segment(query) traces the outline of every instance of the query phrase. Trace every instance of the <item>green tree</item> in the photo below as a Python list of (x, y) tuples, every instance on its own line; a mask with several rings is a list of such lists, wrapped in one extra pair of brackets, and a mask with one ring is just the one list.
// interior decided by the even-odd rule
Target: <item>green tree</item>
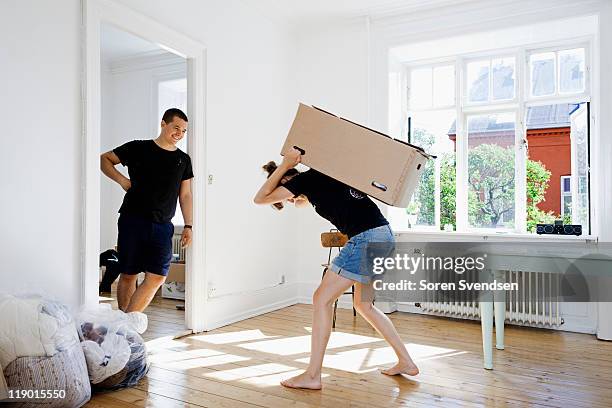
[(469, 216), (471, 225), (483, 227), (496, 227), (504, 215), (514, 211), (514, 148), (506, 148), (493, 144), (482, 144), (470, 150), (468, 161), (468, 183), (470, 188), (476, 195), (481, 205), (469, 206)]
[(526, 166), (527, 176), (527, 230), (530, 232), (535, 232), (537, 223), (543, 223), (552, 224), (557, 217), (553, 212), (545, 212), (537, 207), (540, 202), (544, 201), (546, 190), (548, 189), (551, 172), (547, 170), (543, 164), (539, 161), (527, 160)]
[[(499, 223), (504, 214), (514, 210), (514, 149), (491, 144), (482, 144), (470, 151), (468, 181), (471, 188), (468, 194), (468, 213), (470, 224), (475, 225), (494, 227)], [(553, 213), (540, 210), (537, 205), (543, 201), (549, 185), (550, 173), (541, 162), (527, 160), (527, 230), (534, 233), (537, 223), (552, 223), (557, 216)], [(440, 194), (441, 228), (451, 223), (456, 230), (456, 166), (454, 153), (444, 153), (437, 158), (440, 163)], [(435, 190), (434, 163), (430, 161), (422, 173), (420, 183), (415, 192), (414, 198), (419, 204), (420, 211), (417, 224), (434, 225)], [(421, 131), (418, 135), (420, 141), (433, 143), (433, 136)]]

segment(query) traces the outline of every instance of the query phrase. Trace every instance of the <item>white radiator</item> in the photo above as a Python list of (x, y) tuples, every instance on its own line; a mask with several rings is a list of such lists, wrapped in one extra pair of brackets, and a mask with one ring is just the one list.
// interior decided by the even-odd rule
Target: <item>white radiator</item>
[(185, 262), (185, 249), (181, 247), (181, 234), (175, 234), (173, 235), (172, 244), (172, 250), (174, 255), (178, 254), (178, 258), (177, 261)]
[[(518, 271), (504, 271), (505, 282), (518, 283), (519, 291), (506, 291), (506, 321), (519, 325), (541, 327), (555, 327), (564, 323), (560, 315), (560, 303), (557, 294), (559, 290), (560, 279), (558, 274)], [(470, 319), (478, 319), (480, 315), (478, 301), (474, 301), (475, 296), (470, 296), (467, 292), (458, 292), (452, 297), (453, 301), (446, 301), (439, 293), (429, 291), (425, 302), (420, 303), (422, 310), (430, 314), (441, 315), (450, 317)], [(477, 280), (473, 271), (468, 271), (465, 278), (473, 282)]]

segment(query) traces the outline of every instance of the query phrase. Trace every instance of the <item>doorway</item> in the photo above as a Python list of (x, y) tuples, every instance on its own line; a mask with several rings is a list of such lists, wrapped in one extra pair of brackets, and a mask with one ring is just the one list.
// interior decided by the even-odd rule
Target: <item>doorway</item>
[[(194, 219), (192, 244), (186, 252), (173, 247), (175, 262), (184, 264), (184, 300), (176, 299), (178, 283), (174, 278), (173, 294), (164, 298), (160, 292), (161, 303), (167, 299), (171, 306), (184, 303), (184, 316), (176, 332), (181, 333), (180, 326), (191, 332), (200, 332), (206, 329), (204, 310), (207, 298), (201, 295), (207, 293), (205, 260), (206, 246), (205, 216), (206, 204), (202, 197), (206, 197), (204, 110), (205, 46), (123, 6), (103, 0), (83, 0), (85, 51), (83, 77), (84, 102), (83, 111), (83, 182), (82, 289), (81, 298), (84, 305), (98, 304), (99, 265), (99, 252), (113, 247), (116, 242), (116, 219), (123, 192), (107, 180), (101, 179), (99, 160), (101, 152), (110, 150), (129, 140), (155, 138), (159, 133), (159, 111), (164, 105), (181, 103), (189, 118), (189, 135), (183, 147), (191, 157), (195, 177), (192, 182)], [(175, 236), (182, 232), (179, 224), (175, 230)]]

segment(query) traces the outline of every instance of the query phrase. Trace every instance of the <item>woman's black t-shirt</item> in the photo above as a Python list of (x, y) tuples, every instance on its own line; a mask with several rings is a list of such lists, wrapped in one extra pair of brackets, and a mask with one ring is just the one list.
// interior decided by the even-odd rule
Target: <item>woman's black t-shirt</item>
[(384, 217), (375, 203), (365, 194), (313, 169), (310, 169), (294, 177), (282, 185), (297, 197), (302, 194), (306, 196), (318, 214), (329, 221), (343, 233), (351, 237), (372, 228), (388, 225), (388, 221)]
[(178, 148), (173, 151), (164, 150), (156, 144), (154, 140), (136, 140), (125, 143), (113, 150), (123, 165), (127, 167), (131, 183), (131, 187), (126, 193), (119, 212), (123, 214), (139, 215), (158, 223), (170, 222), (175, 213), (181, 181), (193, 178), (192, 167), (190, 157)]

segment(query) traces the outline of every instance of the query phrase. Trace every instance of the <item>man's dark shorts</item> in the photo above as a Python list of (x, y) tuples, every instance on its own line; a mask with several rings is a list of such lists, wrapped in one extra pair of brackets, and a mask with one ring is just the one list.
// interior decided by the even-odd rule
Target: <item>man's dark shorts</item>
[(118, 223), (118, 254), (121, 273), (133, 275), (143, 272), (148, 272), (164, 276), (168, 274), (170, 264), (172, 257), (172, 238), (174, 231), (173, 223), (157, 223), (136, 215), (121, 214)]

